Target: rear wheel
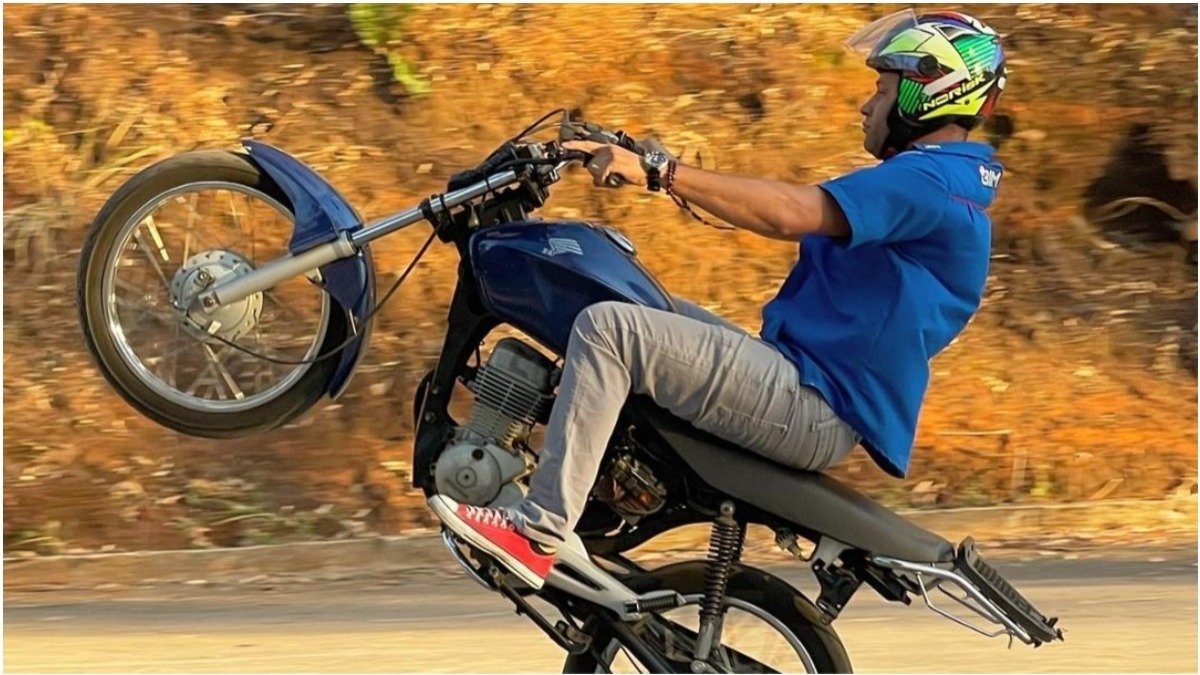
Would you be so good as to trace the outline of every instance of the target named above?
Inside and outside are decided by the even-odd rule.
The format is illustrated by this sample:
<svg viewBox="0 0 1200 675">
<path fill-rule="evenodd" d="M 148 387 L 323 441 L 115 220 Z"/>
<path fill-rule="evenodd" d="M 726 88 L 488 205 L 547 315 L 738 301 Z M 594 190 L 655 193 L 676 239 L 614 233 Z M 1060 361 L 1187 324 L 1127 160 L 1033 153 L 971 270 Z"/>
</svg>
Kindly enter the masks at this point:
<svg viewBox="0 0 1200 675">
<path fill-rule="evenodd" d="M 106 379 L 139 412 L 163 425 L 186 434 L 218 438 L 244 435 L 277 427 L 307 410 L 321 398 L 337 364 L 337 358 L 318 359 L 343 342 L 348 327 L 339 307 L 313 281 L 301 276 L 202 316 L 188 308 L 198 293 L 216 282 L 248 273 L 258 265 L 286 254 L 294 223 L 290 202 L 275 183 L 242 154 L 207 151 L 177 155 L 144 170 L 119 189 L 103 206 L 82 248 L 77 288 L 81 325 L 88 346 Z M 268 355 L 273 361 L 244 352 Z"/>
<path fill-rule="evenodd" d="M 847 673 L 853 670 L 842 643 L 832 628 L 819 622 L 820 613 L 810 601 L 781 579 L 750 567 L 738 566 L 731 576 L 726 595 L 727 614 L 723 624 L 721 645 L 710 659 L 721 672 L 755 673 L 778 672 Z M 666 662 L 679 665 L 679 672 L 689 672 L 693 636 L 698 629 L 698 603 L 704 589 L 704 562 L 688 562 L 657 569 L 625 581 L 628 586 L 638 592 L 666 589 L 673 590 L 690 599 L 688 605 L 655 616 L 637 628 L 640 635 Z M 583 631 L 593 637 L 593 649 L 582 654 L 568 656 L 563 673 L 648 672 L 618 641 L 607 626 L 593 620 Z"/>
</svg>

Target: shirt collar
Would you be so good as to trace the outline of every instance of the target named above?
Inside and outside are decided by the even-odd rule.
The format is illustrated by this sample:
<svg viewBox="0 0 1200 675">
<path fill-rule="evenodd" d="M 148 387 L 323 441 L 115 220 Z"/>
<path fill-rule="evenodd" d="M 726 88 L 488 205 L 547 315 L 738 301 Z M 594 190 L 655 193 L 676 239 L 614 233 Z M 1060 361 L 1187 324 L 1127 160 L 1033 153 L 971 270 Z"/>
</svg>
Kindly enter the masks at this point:
<svg viewBox="0 0 1200 675">
<path fill-rule="evenodd" d="M 991 160 L 994 154 L 994 148 L 986 143 L 969 141 L 957 141 L 934 144 L 920 143 L 914 144 L 912 149 L 925 152 L 960 155 L 985 160 Z"/>
</svg>

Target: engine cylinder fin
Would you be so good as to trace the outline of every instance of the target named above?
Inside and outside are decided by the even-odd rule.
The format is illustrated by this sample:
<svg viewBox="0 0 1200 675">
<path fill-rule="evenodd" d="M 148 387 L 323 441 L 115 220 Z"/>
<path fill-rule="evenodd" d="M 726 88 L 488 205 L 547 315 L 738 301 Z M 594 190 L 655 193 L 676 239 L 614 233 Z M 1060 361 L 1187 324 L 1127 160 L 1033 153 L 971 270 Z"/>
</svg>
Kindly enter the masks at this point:
<svg viewBox="0 0 1200 675">
<path fill-rule="evenodd" d="M 493 440 L 505 447 L 510 447 L 512 442 L 536 423 L 546 406 L 549 396 L 527 383 L 510 376 L 501 369 L 489 365 L 481 367 L 472 388 L 476 398 L 468 423 L 469 430 Z"/>
</svg>

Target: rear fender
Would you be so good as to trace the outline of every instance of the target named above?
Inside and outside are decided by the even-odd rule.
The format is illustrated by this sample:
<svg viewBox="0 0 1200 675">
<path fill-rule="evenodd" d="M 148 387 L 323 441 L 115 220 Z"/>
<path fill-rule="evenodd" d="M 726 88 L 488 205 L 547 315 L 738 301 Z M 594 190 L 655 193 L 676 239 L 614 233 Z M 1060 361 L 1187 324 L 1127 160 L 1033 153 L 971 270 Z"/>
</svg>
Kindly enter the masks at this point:
<svg viewBox="0 0 1200 675">
<path fill-rule="evenodd" d="M 276 183 L 290 200 L 294 213 L 294 232 L 288 250 L 293 254 L 336 240 L 341 233 L 355 230 L 362 226 L 362 219 L 346 199 L 327 181 L 305 164 L 288 153 L 258 141 L 243 140 L 242 144 L 248 152 L 248 158 Z M 338 316 L 348 324 L 347 335 L 362 335 L 344 349 L 339 358 L 339 363 L 327 387 L 327 392 L 334 400 L 343 393 L 367 349 L 371 327 L 367 318 L 374 307 L 375 285 L 375 269 L 369 248 L 364 246 L 355 256 L 330 263 L 320 268 L 323 287 L 338 307 Z"/>
</svg>

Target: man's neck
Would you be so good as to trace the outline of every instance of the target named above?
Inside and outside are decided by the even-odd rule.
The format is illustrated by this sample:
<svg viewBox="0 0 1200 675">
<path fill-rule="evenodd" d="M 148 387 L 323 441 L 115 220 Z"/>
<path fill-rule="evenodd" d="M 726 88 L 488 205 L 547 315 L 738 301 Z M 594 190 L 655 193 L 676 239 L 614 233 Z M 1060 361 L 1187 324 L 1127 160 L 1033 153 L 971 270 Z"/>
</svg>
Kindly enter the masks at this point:
<svg viewBox="0 0 1200 675">
<path fill-rule="evenodd" d="M 956 125 L 952 124 L 939 129 L 913 141 L 912 145 L 919 144 L 935 144 L 951 142 L 959 142 L 966 141 L 968 135 L 966 130 Z"/>
</svg>

